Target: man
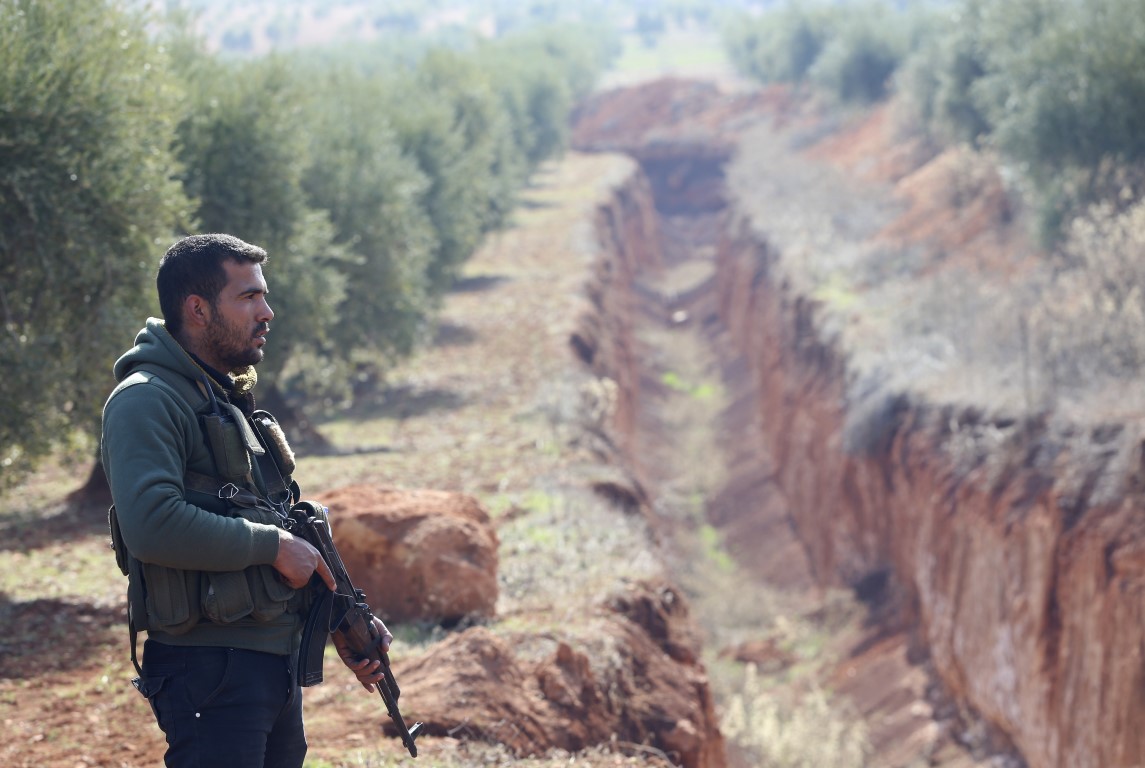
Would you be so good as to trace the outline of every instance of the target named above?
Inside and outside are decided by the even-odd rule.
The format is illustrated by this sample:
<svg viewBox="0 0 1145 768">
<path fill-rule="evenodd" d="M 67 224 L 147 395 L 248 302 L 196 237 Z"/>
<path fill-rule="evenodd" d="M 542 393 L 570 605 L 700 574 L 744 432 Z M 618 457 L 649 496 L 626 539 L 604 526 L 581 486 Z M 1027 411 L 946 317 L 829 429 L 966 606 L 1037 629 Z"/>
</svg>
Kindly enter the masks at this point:
<svg viewBox="0 0 1145 768">
<path fill-rule="evenodd" d="M 283 529 L 283 518 L 299 491 L 290 477 L 295 461 L 274 418 L 253 406 L 254 366 L 262 360 L 273 316 L 262 268 L 268 257 L 264 250 L 227 234 L 186 236 L 163 256 L 156 279 L 163 322 L 152 318 L 113 368 L 118 384 L 104 408 L 102 458 L 113 496 L 112 529 L 118 564 L 129 576 L 129 612 L 134 663 L 136 631 L 147 631 L 137 688 L 147 697 L 167 741 L 166 765 L 235 768 L 302 766 L 306 749 L 297 666 L 298 649 L 313 575 L 333 589 L 332 573 L 313 546 Z M 354 659 L 336 634 L 338 654 L 368 690 L 381 678 L 380 662 Z M 386 648 L 392 638 L 378 621 Z"/>
</svg>

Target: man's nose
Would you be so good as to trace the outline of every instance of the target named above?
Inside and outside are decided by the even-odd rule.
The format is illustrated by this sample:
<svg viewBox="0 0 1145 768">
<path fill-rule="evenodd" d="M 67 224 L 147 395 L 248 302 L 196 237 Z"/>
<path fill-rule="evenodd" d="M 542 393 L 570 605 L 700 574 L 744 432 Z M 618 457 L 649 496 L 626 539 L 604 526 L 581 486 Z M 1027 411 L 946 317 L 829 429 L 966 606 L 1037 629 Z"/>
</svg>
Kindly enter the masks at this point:
<svg viewBox="0 0 1145 768">
<path fill-rule="evenodd" d="M 262 305 L 259 320 L 262 322 L 268 322 L 274 318 L 274 312 L 268 303 L 264 298 Z"/>
</svg>

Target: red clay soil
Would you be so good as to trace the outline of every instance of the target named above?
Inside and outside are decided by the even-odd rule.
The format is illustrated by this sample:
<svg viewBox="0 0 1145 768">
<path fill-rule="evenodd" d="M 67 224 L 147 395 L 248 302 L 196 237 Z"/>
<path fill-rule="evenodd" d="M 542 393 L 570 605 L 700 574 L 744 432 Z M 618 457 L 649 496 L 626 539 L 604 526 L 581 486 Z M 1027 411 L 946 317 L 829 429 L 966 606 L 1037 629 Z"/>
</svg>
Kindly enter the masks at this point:
<svg viewBox="0 0 1145 768">
<path fill-rule="evenodd" d="M 894 105 L 885 103 L 809 148 L 807 158 L 834 165 L 876 185 L 890 185 L 897 200 L 904 205 L 901 213 L 882 230 L 877 239 L 899 248 L 920 247 L 931 253 L 933 269 L 965 268 L 1003 278 L 1020 269 L 1035 252 L 1028 239 L 1028 228 L 991 157 L 962 146 L 941 149 L 901 125 Z"/>
<path fill-rule="evenodd" d="M 757 92 L 729 95 L 710 83 L 690 80 L 664 79 L 636 88 L 623 88 L 599 94 L 586 101 L 573 113 L 571 143 L 581 150 L 631 152 L 650 151 L 658 143 L 692 142 L 711 151 L 724 144 L 728 125 L 735 116 L 757 111 L 765 99 Z"/>
</svg>

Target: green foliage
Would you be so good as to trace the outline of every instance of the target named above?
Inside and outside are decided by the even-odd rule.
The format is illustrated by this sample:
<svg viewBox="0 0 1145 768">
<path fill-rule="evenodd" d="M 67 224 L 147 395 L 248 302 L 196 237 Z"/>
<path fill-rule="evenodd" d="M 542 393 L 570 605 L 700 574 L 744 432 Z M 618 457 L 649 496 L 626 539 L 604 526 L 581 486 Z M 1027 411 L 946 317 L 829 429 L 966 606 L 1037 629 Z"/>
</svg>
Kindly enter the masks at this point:
<svg viewBox="0 0 1145 768">
<path fill-rule="evenodd" d="M 1145 8 L 1143 0 L 1097 0 L 1085 3 L 1062 0 L 964 0 L 952 9 L 941 34 L 934 36 L 905 67 L 904 90 L 923 124 L 941 140 L 968 140 L 994 148 L 1017 166 L 1031 183 L 1035 205 L 1041 208 L 1042 228 L 1048 242 L 1056 239 L 1063 221 L 1090 202 L 1120 191 L 1107 186 L 1109 166 L 1135 165 L 1145 160 Z"/>
<path fill-rule="evenodd" d="M 725 548 L 722 535 L 718 529 L 708 524 L 704 524 L 698 530 L 699 540 L 707 558 L 715 568 L 724 573 L 733 573 L 736 569 L 736 562 L 727 552 Z"/>
<path fill-rule="evenodd" d="M 658 39 L 664 32 L 666 28 L 666 22 L 663 13 L 657 10 L 642 9 L 637 12 L 635 27 L 638 34 L 644 45 L 651 47 L 655 45 Z"/>
<path fill-rule="evenodd" d="M 846 102 L 872 103 L 881 100 L 887 94 L 890 79 L 904 57 L 909 43 L 907 17 L 877 0 L 860 4 L 842 6 L 835 13 L 827 30 L 826 41 L 808 72 L 811 81 Z"/>
<path fill-rule="evenodd" d="M 1137 0 L 1095 0 L 1086 4 L 1037 0 L 1004 3 L 994 0 L 983 14 L 983 47 L 987 54 L 986 72 L 975 86 L 975 94 L 991 125 L 993 142 L 1007 154 L 1037 170 L 1053 172 L 1072 165 L 1094 169 L 1106 155 L 1131 162 L 1145 157 L 1145 4 Z"/>
<path fill-rule="evenodd" d="M 440 299 L 485 233 L 504 225 L 530 172 L 565 147 L 567 117 L 574 98 L 588 90 L 615 49 L 616 37 L 584 28 L 532 32 L 486 43 L 460 40 L 455 49 L 403 46 L 399 53 L 224 59 L 208 53 L 183 12 L 164 20 L 129 11 L 116 0 L 80 5 L 13 0 L 0 5 L 0 305 L 5 327 L 0 335 L 1 395 L 8 408 L 0 424 L 0 470 L 6 480 L 80 425 L 93 433 L 110 380 L 102 374 L 155 303 L 151 281 L 157 257 L 181 232 L 225 231 L 266 248 L 274 318 L 271 352 L 260 370 L 273 382 L 325 389 L 367 360 L 372 367 L 413 351 Z M 283 15 L 277 28 L 285 35 L 291 19 Z"/>
<path fill-rule="evenodd" d="M 725 40 L 729 50 L 729 57 L 740 71 L 764 83 L 777 82 L 797 83 L 803 81 L 822 51 L 830 32 L 831 17 L 824 7 L 790 2 L 780 8 L 772 9 L 755 21 L 742 17 L 733 18 L 725 27 Z"/>
<path fill-rule="evenodd" d="M 808 80 L 843 101 L 868 103 L 882 99 L 888 91 L 891 77 L 909 51 L 918 44 L 929 14 L 912 8 L 905 11 L 892 7 L 881 0 L 870 0 L 861 3 L 837 4 L 822 2 L 815 4 L 790 3 L 769 10 L 755 20 L 742 16 L 731 20 L 725 27 L 725 41 L 731 60 L 740 71 L 762 82 L 800 83 Z"/>
<path fill-rule="evenodd" d="M 345 279 L 335 266 L 345 258 L 342 251 L 334 242 L 334 231 L 325 213 L 309 207 L 301 184 L 307 148 L 302 119 L 304 92 L 282 59 L 272 58 L 242 63 L 226 63 L 197 57 L 184 62 L 192 64 L 185 73 L 190 93 L 178 132 L 179 154 L 186 170 L 180 176 L 185 189 L 198 203 L 197 214 L 199 230 L 229 233 L 266 248 L 271 257 L 267 269 L 272 305 L 278 307 L 271 343 L 274 354 L 269 355 L 260 370 L 273 380 L 297 350 L 314 351 L 328 347 Z"/>
<path fill-rule="evenodd" d="M 971 94 L 971 88 L 984 74 L 986 65 L 979 36 L 979 26 L 975 21 L 978 7 L 968 5 L 963 12 L 950 14 L 937 18 L 935 33 L 904 62 L 898 81 L 899 89 L 905 96 L 923 127 L 942 142 L 975 142 L 989 131 L 989 123 Z"/>
<path fill-rule="evenodd" d="M 498 90 L 511 125 L 514 145 L 523 152 L 526 170 L 532 171 L 544 160 L 563 151 L 567 142 L 568 116 L 574 101 L 587 93 L 606 61 L 613 59 L 619 50 L 615 35 L 601 34 L 593 26 L 555 30 L 550 29 L 519 35 L 497 43 L 484 45 L 478 52 L 482 67 Z"/>
<path fill-rule="evenodd" d="M 622 38 L 618 31 L 599 22 L 579 22 L 538 28 L 496 41 L 495 46 L 517 59 L 517 68 L 512 77 L 529 79 L 529 70 L 539 66 L 555 66 L 575 100 L 587 95 L 595 85 L 602 71 L 618 58 L 622 50 Z"/>
<path fill-rule="evenodd" d="M 413 66 L 391 66 L 389 76 L 379 76 L 373 57 L 312 58 L 294 69 L 306 93 L 304 121 L 310 144 L 296 153 L 307 158 L 301 179 L 308 207 L 328 212 L 338 245 L 353 256 L 337 264 L 345 285 L 345 297 L 328 305 L 338 307 L 325 365 L 352 364 L 371 351 L 392 358 L 411 352 L 437 302 L 485 233 L 502 225 L 515 203 L 516 192 L 537 164 L 564 148 L 568 112 L 576 89 L 587 89 L 602 65 L 603 48 L 573 34 L 558 35 L 541 31 L 484 44 L 466 52 L 436 49 L 425 52 Z"/>
<path fill-rule="evenodd" d="M 513 141 L 511 123 L 486 73 L 474 65 L 473 58 L 437 50 L 423 60 L 395 117 L 403 142 L 432 183 L 427 196 L 427 207 L 441 243 L 427 271 L 430 282 L 438 292 L 450 286 L 458 266 L 473 251 L 483 233 L 501 225 L 514 204 L 516 191 L 524 181 L 526 167 Z"/>
<path fill-rule="evenodd" d="M 346 281 L 345 295 L 336 305 L 335 344 L 329 356 L 346 362 L 352 361 L 356 353 L 379 352 L 391 357 L 406 354 L 413 348 L 430 300 L 427 269 L 439 242 L 424 202 L 430 180 L 418 169 L 416 160 L 404 151 L 388 117 L 393 113 L 390 91 L 384 82 L 347 70 L 326 73 L 313 80 L 314 94 L 307 120 L 309 127 L 308 163 L 302 184 L 311 207 L 328 211 L 337 242 L 353 256 L 338 266 Z"/>
<path fill-rule="evenodd" d="M 145 17 L 118 3 L 64 3 L 13 0 L 0 4 L 0 312 L 4 313 L 0 342 L 0 399 L 5 406 L 0 422 L 0 484 L 6 484 L 73 428 L 95 431 L 112 361 L 146 312 L 155 251 L 184 216 L 187 203 L 172 175 L 177 168 L 170 149 L 179 94 L 162 50 L 148 39 Z"/>
<path fill-rule="evenodd" d="M 921 126 L 940 142 L 970 142 L 998 150 L 1028 183 L 1044 240 L 1050 245 L 1060 233 L 1061 225 L 1091 202 L 1121 193 L 1109 169 L 1145 161 L 1145 0 L 968 0 L 932 7 L 911 3 L 894 7 L 880 0 L 847 4 L 789 4 L 768 10 L 755 20 L 742 16 L 731 23 L 725 36 L 730 57 L 740 70 L 763 82 L 811 82 L 843 101 L 865 103 L 882 99 L 893 84 L 901 90 Z"/>
<path fill-rule="evenodd" d="M 563 148 L 573 80 L 585 77 L 586 62 L 541 34 L 523 40 L 488 44 L 467 53 L 438 49 L 425 53 L 415 67 L 396 67 L 388 77 L 377 76 L 373 57 L 313 56 L 289 66 L 278 58 L 226 64 L 207 58 L 187 44 L 176 45 L 195 96 L 180 131 L 186 188 L 198 199 L 201 227 L 233 233 L 267 247 L 273 257 L 269 277 L 280 319 L 273 375 L 295 351 L 340 377 L 367 355 L 400 356 L 412 351 L 438 299 L 486 232 L 501 225 L 514 205 L 516 192 L 537 163 Z M 313 375 L 295 383 L 315 387 Z"/>
</svg>

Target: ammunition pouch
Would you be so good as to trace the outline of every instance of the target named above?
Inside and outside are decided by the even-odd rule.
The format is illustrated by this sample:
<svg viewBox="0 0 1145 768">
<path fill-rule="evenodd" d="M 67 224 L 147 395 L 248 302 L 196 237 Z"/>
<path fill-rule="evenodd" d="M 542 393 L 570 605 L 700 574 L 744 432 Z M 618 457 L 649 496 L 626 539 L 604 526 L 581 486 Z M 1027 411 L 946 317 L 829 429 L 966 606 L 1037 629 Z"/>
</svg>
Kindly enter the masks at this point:
<svg viewBox="0 0 1145 768">
<path fill-rule="evenodd" d="M 292 475 L 296 468 L 295 456 L 286 439 L 285 433 L 273 415 L 263 410 L 257 410 L 252 414 L 251 423 L 258 434 L 261 443 L 269 453 L 274 463 L 282 475 L 288 477 Z M 270 478 L 264 478 L 269 482 Z"/>
</svg>

